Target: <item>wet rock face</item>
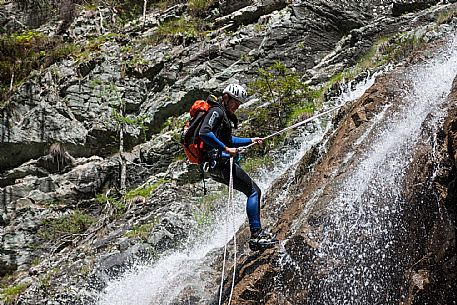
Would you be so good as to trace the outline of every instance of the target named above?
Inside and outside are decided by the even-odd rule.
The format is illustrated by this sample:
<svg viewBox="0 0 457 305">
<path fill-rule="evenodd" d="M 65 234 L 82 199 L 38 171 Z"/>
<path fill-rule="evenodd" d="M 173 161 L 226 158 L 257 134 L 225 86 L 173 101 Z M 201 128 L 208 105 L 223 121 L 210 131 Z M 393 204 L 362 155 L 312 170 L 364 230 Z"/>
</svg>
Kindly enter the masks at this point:
<svg viewBox="0 0 457 305">
<path fill-rule="evenodd" d="M 425 133 L 423 139 L 419 144 L 414 159 L 416 160 L 409 169 L 407 176 L 406 184 L 414 187 L 404 189 L 411 205 L 410 210 L 406 213 L 411 229 L 410 241 L 420 238 L 420 243 L 415 242 L 411 247 L 419 247 L 420 251 L 425 256 L 416 258 L 417 262 L 409 271 L 407 275 L 409 281 L 404 304 L 420 304 L 432 302 L 441 303 L 447 303 L 456 298 L 455 283 L 456 279 L 455 262 L 457 258 L 455 225 L 456 221 L 456 183 L 457 171 L 455 159 L 456 146 L 457 84 L 457 78 L 453 84 L 452 90 L 448 97 L 450 108 L 442 130 L 436 135 Z"/>
<path fill-rule="evenodd" d="M 281 239 L 286 239 L 283 249 L 266 251 L 257 256 L 251 252 L 250 257 L 240 263 L 243 267 L 240 272 L 232 301 L 238 304 L 253 304 L 260 299 L 262 304 L 331 304 L 341 300 L 338 295 L 343 295 L 344 284 L 335 290 L 330 288 L 348 273 L 355 295 L 363 294 L 370 304 L 383 304 L 399 302 L 403 304 L 452 303 L 455 298 L 455 261 L 457 257 L 455 245 L 456 193 L 455 133 L 456 109 L 456 79 L 445 103 L 449 108 L 444 123 L 438 130 L 432 117 L 427 117 L 421 127 L 421 132 L 405 171 L 400 191 L 404 204 L 399 214 L 393 210 L 395 196 L 385 189 L 384 200 L 378 198 L 376 204 L 383 206 L 381 210 L 374 209 L 367 197 L 364 205 L 347 214 L 356 204 L 352 202 L 345 202 L 341 209 L 337 205 L 337 201 L 332 201 L 343 180 L 361 167 L 360 154 L 367 149 L 360 138 L 370 137 L 370 126 L 381 117 L 388 117 L 403 107 L 406 92 L 410 91 L 413 85 L 405 76 L 408 72 L 403 67 L 379 78 L 360 100 L 341 110 L 337 117 L 339 128 L 331 137 L 330 144 L 312 172 L 297 170 L 296 186 L 289 187 L 292 193 L 284 211 L 279 216 L 275 229 Z M 385 223 L 389 228 L 389 235 L 400 234 L 398 239 L 383 239 L 383 230 L 370 233 L 361 225 L 351 232 L 352 228 L 344 225 L 345 221 L 351 223 L 351 217 L 358 215 L 362 224 L 367 211 L 377 216 L 374 223 Z M 329 240 L 346 244 L 350 247 L 339 247 L 337 243 L 331 245 L 342 253 L 322 252 L 322 248 Z M 372 293 L 371 281 L 384 282 L 385 297 Z M 370 264 L 377 265 L 381 260 L 383 270 L 379 276 L 370 272 Z M 378 244 L 376 240 L 370 239 L 371 233 L 385 241 Z M 305 168 L 309 161 L 307 156 L 303 160 Z M 361 273 L 357 273 L 358 266 L 369 266 L 361 268 Z M 265 214 L 271 213 L 267 203 Z M 351 265 L 351 260 L 358 261 L 357 265 Z M 402 225 L 388 224 L 389 220 Z M 334 217 L 340 217 L 341 222 L 336 222 Z M 336 209 L 342 214 L 331 213 Z M 372 187 L 377 186 L 375 177 Z M 380 211 L 390 210 L 386 215 Z M 357 252 L 361 256 L 352 256 Z M 350 236 L 350 241 L 343 237 Z"/>
</svg>

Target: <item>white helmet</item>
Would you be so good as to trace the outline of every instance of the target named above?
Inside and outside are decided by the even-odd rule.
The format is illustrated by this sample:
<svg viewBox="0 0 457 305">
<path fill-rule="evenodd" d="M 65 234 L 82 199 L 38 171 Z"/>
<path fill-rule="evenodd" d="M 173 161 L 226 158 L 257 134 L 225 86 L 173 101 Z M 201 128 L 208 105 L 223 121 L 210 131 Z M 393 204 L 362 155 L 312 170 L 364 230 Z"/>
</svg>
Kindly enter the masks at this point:
<svg viewBox="0 0 457 305">
<path fill-rule="evenodd" d="M 246 101 L 247 97 L 247 93 L 245 89 L 240 85 L 236 84 L 230 84 L 224 89 L 223 94 L 227 93 L 228 94 L 233 98 L 237 100 L 241 103 L 243 103 Z"/>
</svg>

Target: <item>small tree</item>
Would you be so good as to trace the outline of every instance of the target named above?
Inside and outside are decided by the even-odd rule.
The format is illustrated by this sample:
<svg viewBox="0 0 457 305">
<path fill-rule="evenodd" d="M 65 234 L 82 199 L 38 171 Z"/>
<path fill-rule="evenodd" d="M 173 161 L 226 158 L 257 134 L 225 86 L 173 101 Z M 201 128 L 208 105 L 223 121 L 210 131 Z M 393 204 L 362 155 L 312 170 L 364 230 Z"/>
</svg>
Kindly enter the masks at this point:
<svg viewBox="0 0 457 305">
<path fill-rule="evenodd" d="M 126 185 L 126 161 L 124 157 L 124 135 L 126 131 L 127 126 L 131 126 L 138 127 L 143 134 L 147 131 L 147 127 L 144 123 L 145 119 L 144 117 L 140 117 L 130 116 L 126 115 L 126 104 L 124 95 L 114 84 L 110 84 L 110 86 L 104 91 L 104 95 L 113 97 L 115 104 L 111 106 L 111 126 L 114 130 L 118 132 L 119 148 L 119 160 L 121 168 L 120 175 L 120 191 L 123 195 L 125 193 Z"/>
<path fill-rule="evenodd" d="M 145 27 L 146 19 L 147 2 L 147 1 L 148 0 L 144 0 L 143 11 L 143 28 Z"/>
<path fill-rule="evenodd" d="M 290 116 L 299 109 L 303 109 L 306 112 L 311 112 L 315 109 L 312 97 L 312 93 L 307 85 L 300 80 L 301 76 L 297 73 L 287 68 L 286 65 L 277 60 L 273 64 L 265 69 L 259 67 L 257 79 L 248 85 L 250 94 L 256 95 L 263 101 L 268 103 L 268 107 L 258 108 L 248 116 L 252 119 L 251 126 L 256 129 L 257 133 L 260 132 L 265 134 L 273 130 L 277 130 L 286 126 L 291 120 Z"/>
</svg>

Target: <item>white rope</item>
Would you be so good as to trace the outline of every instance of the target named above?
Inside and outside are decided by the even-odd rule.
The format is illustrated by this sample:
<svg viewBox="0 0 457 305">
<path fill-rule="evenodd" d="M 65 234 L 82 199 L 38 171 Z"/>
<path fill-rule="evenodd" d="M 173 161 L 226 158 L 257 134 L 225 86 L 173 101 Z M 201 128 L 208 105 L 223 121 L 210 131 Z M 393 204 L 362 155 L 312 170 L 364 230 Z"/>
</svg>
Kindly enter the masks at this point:
<svg viewBox="0 0 457 305">
<path fill-rule="evenodd" d="M 225 267 L 227 250 L 227 244 L 228 243 L 224 242 L 224 250 L 223 261 L 221 278 L 219 296 L 219 305 L 223 304 L 222 303 L 223 284 L 225 271 Z M 225 220 L 224 237 L 224 241 L 227 240 L 228 221 L 228 208 L 225 214 Z M 229 199 L 227 206 L 229 205 L 230 197 L 230 189 L 229 191 Z M 230 175 L 231 177 L 231 172 Z"/>
<path fill-rule="evenodd" d="M 230 305 L 233 293 L 233 290 L 235 282 L 236 267 L 237 255 L 236 234 L 236 226 L 235 219 L 236 221 L 235 212 L 235 204 L 233 199 L 234 195 L 233 180 L 233 157 L 231 157 L 230 160 L 230 176 L 229 195 L 231 204 L 232 216 L 233 237 L 234 249 L 234 260 L 233 269 L 232 282 L 229 300 L 228 305 Z"/>
<path fill-rule="evenodd" d="M 224 241 L 227 237 L 228 225 L 228 214 L 230 209 L 232 213 L 232 222 L 234 246 L 234 261 L 232 282 L 229 300 L 228 304 L 230 305 L 235 281 L 236 265 L 236 258 L 237 260 L 236 253 L 237 252 L 236 241 L 235 206 L 233 199 L 233 157 L 230 158 L 230 170 L 229 187 L 229 191 L 227 204 L 226 211 L 225 232 Z M 223 304 L 222 303 L 223 283 L 225 271 L 226 258 L 227 254 L 227 243 L 225 243 L 224 248 L 223 264 L 222 269 L 220 288 L 219 297 L 219 305 Z"/>
<path fill-rule="evenodd" d="M 344 105 L 340 105 L 321 113 L 290 126 L 274 133 L 269 135 L 261 140 L 265 140 L 285 132 L 289 130 L 294 129 L 304 124 L 314 120 L 324 115 L 329 113 L 342 107 Z M 241 152 L 245 151 L 248 148 L 256 144 L 257 143 L 252 143 L 248 145 L 240 148 L 239 147 L 238 151 Z"/>
</svg>

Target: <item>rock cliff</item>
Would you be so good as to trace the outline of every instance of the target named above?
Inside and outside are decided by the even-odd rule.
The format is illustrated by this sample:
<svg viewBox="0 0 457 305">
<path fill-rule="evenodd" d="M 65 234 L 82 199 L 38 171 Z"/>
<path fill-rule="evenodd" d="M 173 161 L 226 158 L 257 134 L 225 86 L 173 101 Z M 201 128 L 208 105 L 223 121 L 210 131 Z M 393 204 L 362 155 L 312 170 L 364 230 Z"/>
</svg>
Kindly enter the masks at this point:
<svg viewBox="0 0 457 305">
<path fill-rule="evenodd" d="M 391 179 L 383 173 L 383 167 L 394 173 L 402 165 L 397 159 L 391 162 L 382 160 L 392 158 L 382 147 L 394 145 L 386 132 L 382 133 L 380 152 L 370 164 L 363 160 L 371 153 L 363 143 L 369 142 L 369 150 L 375 145 L 370 139 L 382 126 L 381 122 L 406 105 L 405 89 L 412 90 L 411 80 L 405 77 L 413 67 L 408 68 L 399 67 L 377 79 L 374 85 L 358 100 L 340 112 L 336 119 L 339 126 L 331 136 L 324 153 L 317 161 L 306 154 L 292 178 L 294 182 L 288 188 L 289 195 L 280 212 L 275 197 L 289 178 L 283 177 L 271 191 L 264 209 L 265 215 L 272 223 L 273 230 L 283 242 L 279 249 L 268 249 L 262 253 L 242 252 L 232 300 L 232 304 L 342 304 L 348 302 L 358 304 L 449 304 L 455 299 L 455 183 L 456 179 L 455 146 L 455 120 L 457 80 L 452 73 L 453 85 L 442 106 L 447 109 L 445 115 L 437 121 L 430 114 L 422 124 L 419 137 L 403 174 L 393 176 L 392 190 L 384 187 L 390 183 L 378 179 Z M 412 54 L 408 66 L 422 62 L 430 50 Z M 247 232 L 241 231 L 240 240 L 246 240 Z M 225 288 L 230 291 L 230 275 Z M 420 107 L 413 102 L 405 107 Z M 397 141 L 407 141 L 398 135 Z M 409 154 L 405 146 L 402 154 Z M 377 168 L 373 177 L 372 166 Z M 402 184 L 396 191 L 395 184 Z M 398 202 L 405 203 L 399 209 Z M 360 177 L 353 177 L 355 171 Z M 399 130 L 408 129 L 408 125 Z"/>
<path fill-rule="evenodd" d="M 381 115 L 394 116 L 411 84 L 405 77 L 412 67 L 428 61 L 456 29 L 457 4 L 434 1 L 228 1 L 211 1 L 203 13 L 202 26 L 191 34 L 183 30 L 170 36 L 158 36 L 170 20 L 191 20 L 195 17 L 186 1 L 174 1 L 168 8 L 152 7 L 145 16 L 121 25 L 118 18 L 121 12 L 113 7 L 86 7 L 74 2 L 63 21 L 43 7 L 38 14 L 23 1 L 1 1 L 0 20 L 3 34 L 30 28 L 49 37 L 61 37 L 77 51 L 31 73 L 19 83 L 2 104 L 0 130 L 0 274 L 2 278 L 2 300 L 7 304 L 94 304 L 106 284 L 140 261 L 150 264 L 166 253 L 180 249 L 190 236 L 204 229 L 208 217 L 221 205 L 204 203 L 198 169 L 183 161 L 179 144 L 179 128 L 192 101 L 219 93 L 230 82 L 247 84 L 256 79 L 258 68 L 265 68 L 277 60 L 301 74 L 301 79 L 313 88 L 325 88 L 322 105 L 330 103 L 347 88 L 344 80 L 334 81 L 338 76 L 347 75 L 356 83 L 375 72 L 385 71 L 363 97 L 343 107 L 332 122 L 336 129 L 329 132 L 325 141 L 310 148 L 292 175 L 280 177 L 265 195 L 263 217 L 283 241 L 281 251 L 270 250 L 253 254 L 246 249 L 247 229 L 239 231 L 240 255 L 232 304 L 343 304 L 343 299 L 322 299 L 330 286 L 319 286 L 336 270 L 348 271 L 337 255 L 318 252 L 319 245 L 334 240 L 344 243 L 338 236 L 340 223 L 328 220 L 335 216 L 327 210 L 336 190 L 358 167 L 367 143 L 361 140 Z M 396 214 L 408 234 L 393 242 L 389 253 L 397 252 L 407 260 L 386 262 L 388 276 L 377 281 L 390 285 L 364 303 L 393 304 L 395 299 L 404 304 L 445 304 L 455 299 L 455 185 L 457 149 L 456 92 L 455 83 L 445 105 L 448 110 L 443 120 L 427 119 L 411 159 L 404 173 L 402 196 L 409 205 Z M 118 192 L 120 177 L 119 132 L 115 118 L 120 110 L 126 119 L 141 120 L 125 129 L 123 159 L 127 164 L 127 198 Z M 207 280 L 215 285 L 200 294 L 185 288 L 173 304 L 187 301 L 196 304 L 212 303 L 217 297 L 217 272 L 209 272 Z M 354 246 L 375 250 L 363 230 L 350 236 L 361 241 Z M 216 196 L 225 196 L 215 183 L 208 181 L 208 189 Z M 245 110 L 259 109 L 264 102 L 253 99 Z M 219 269 L 220 257 L 217 252 L 213 267 Z M 370 54 L 371 66 L 363 63 L 365 54 Z M 383 208 L 394 195 L 387 192 Z M 288 198 L 279 204 L 274 200 L 282 195 Z M 224 296 L 227 303 L 229 287 L 226 283 Z M 361 293 L 373 288 L 358 287 Z M 351 70 L 358 75 L 343 74 Z M 19 293 L 7 293 L 15 288 Z M 240 129 L 248 129 L 246 122 Z"/>
</svg>

